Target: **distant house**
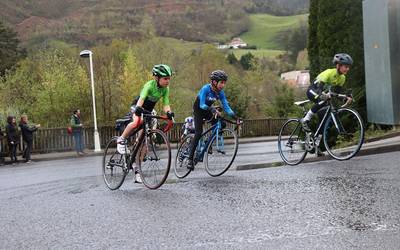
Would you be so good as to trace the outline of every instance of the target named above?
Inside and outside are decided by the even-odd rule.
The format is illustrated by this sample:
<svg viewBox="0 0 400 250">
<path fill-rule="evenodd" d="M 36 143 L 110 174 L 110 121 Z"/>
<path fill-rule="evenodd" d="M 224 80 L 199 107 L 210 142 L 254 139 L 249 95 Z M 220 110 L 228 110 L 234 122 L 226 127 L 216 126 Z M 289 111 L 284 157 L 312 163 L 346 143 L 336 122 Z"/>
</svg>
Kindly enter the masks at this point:
<svg viewBox="0 0 400 250">
<path fill-rule="evenodd" d="M 237 37 L 235 38 L 231 39 L 233 40 L 228 44 L 228 47 L 232 49 L 236 49 L 244 47 L 248 46 L 246 45 L 248 44 L 244 42 L 241 38 Z"/>
<path fill-rule="evenodd" d="M 308 87 L 310 83 L 310 77 L 309 70 L 303 70 L 299 71 L 294 71 L 283 73 L 281 75 L 281 79 L 285 81 L 289 84 L 296 87 Z"/>
<path fill-rule="evenodd" d="M 237 49 L 247 47 L 247 43 L 244 42 L 241 38 L 237 37 L 235 38 L 234 38 L 227 44 L 218 44 L 217 47 L 219 49 Z"/>
<path fill-rule="evenodd" d="M 219 49 L 229 49 L 229 45 L 223 44 L 221 44 L 216 47 Z"/>
</svg>

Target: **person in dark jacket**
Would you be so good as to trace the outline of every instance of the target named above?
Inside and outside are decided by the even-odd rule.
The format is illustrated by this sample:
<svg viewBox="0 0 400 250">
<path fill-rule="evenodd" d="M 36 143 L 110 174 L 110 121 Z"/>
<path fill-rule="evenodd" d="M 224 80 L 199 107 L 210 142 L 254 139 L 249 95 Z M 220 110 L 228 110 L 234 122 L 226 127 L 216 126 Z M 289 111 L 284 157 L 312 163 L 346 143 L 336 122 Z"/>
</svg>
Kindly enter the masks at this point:
<svg viewBox="0 0 400 250">
<path fill-rule="evenodd" d="M 19 144 L 19 140 L 18 129 L 16 123 L 16 118 L 13 116 L 8 116 L 7 119 L 6 131 L 8 144 L 9 148 L 11 161 L 13 164 L 18 162 L 17 159 L 16 153 L 18 144 Z"/>
<path fill-rule="evenodd" d="M 81 122 L 81 113 L 79 109 L 78 109 L 74 111 L 72 116 L 71 117 L 70 122 L 72 129 L 73 136 L 75 141 L 75 148 L 78 155 L 83 155 L 85 154 L 83 150 L 84 150 L 83 138 L 82 134 L 83 130 L 83 125 Z"/>
<path fill-rule="evenodd" d="M 25 144 L 24 150 L 23 153 L 23 158 L 25 158 L 25 162 L 27 163 L 31 163 L 31 154 L 33 142 L 33 134 L 40 126 L 40 124 L 35 125 L 33 126 L 29 126 L 28 123 L 28 118 L 26 115 L 22 115 L 21 118 L 19 125 L 21 129 L 22 137 Z"/>
<path fill-rule="evenodd" d="M 2 143 L 4 136 L 3 132 L 2 131 L 0 126 L 0 165 L 3 165 L 4 164 L 4 160 L 2 152 L 3 152 L 2 147 L 3 147 L 3 143 Z"/>
</svg>

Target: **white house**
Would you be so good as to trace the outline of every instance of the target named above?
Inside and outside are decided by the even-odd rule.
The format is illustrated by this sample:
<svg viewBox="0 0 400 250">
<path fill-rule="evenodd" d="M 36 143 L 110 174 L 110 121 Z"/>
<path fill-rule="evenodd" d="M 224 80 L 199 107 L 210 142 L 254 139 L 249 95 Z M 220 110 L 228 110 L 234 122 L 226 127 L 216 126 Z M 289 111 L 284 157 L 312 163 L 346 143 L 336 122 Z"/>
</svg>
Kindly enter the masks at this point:
<svg viewBox="0 0 400 250">
<path fill-rule="evenodd" d="M 294 71 L 286 72 L 281 74 L 281 79 L 287 82 L 291 85 L 299 87 L 308 87 L 310 83 L 310 77 L 309 70 L 303 70 L 299 71 Z"/>
<path fill-rule="evenodd" d="M 243 47 L 246 47 L 247 45 L 248 44 L 244 42 L 241 38 L 237 37 L 235 38 L 232 39 L 232 40 L 228 45 L 229 48 L 236 49 Z"/>
</svg>

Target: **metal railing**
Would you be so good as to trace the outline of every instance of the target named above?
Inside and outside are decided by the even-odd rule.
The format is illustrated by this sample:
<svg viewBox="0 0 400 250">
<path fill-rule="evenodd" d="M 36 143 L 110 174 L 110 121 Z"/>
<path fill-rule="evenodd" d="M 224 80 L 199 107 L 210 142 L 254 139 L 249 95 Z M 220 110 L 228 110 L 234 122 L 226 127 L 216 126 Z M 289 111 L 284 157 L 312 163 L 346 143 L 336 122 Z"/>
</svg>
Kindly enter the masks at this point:
<svg viewBox="0 0 400 250">
<path fill-rule="evenodd" d="M 39 128 L 33 135 L 33 146 L 32 153 L 48 153 L 53 152 L 74 151 L 74 143 L 73 136 L 67 133 L 67 128 Z M 244 121 L 241 127 L 239 137 L 273 136 L 278 135 L 280 129 L 282 125 L 287 119 L 284 118 L 280 119 L 266 118 L 268 119 L 249 119 Z M 116 131 L 114 126 L 100 126 L 98 129 L 100 136 L 101 147 L 104 148 L 109 139 L 113 136 L 118 135 L 118 131 Z M 94 148 L 94 140 L 93 136 L 94 132 L 94 127 L 83 128 L 83 137 L 85 148 L 92 149 Z M 170 130 L 167 134 L 171 142 L 177 142 L 181 135 L 181 128 L 184 123 L 175 123 L 174 127 Z M 0 142 L 3 150 L 2 154 L 7 156 L 8 146 L 5 136 Z M 23 145 L 22 138 L 19 147 L 19 151 L 22 151 Z M 234 125 L 228 124 L 228 127 Z"/>
</svg>

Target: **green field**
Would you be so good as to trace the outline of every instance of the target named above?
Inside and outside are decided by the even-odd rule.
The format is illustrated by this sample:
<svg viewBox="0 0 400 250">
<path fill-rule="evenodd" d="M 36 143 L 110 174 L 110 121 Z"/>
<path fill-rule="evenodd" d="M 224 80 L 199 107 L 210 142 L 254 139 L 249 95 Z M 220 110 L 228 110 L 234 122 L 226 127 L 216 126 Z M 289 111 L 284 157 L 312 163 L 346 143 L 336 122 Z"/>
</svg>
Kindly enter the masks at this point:
<svg viewBox="0 0 400 250">
<path fill-rule="evenodd" d="M 282 50 L 278 50 L 260 49 L 255 50 L 241 49 L 237 49 L 235 50 L 229 50 L 229 53 L 233 52 L 236 57 L 236 58 L 240 59 L 241 56 L 249 52 L 254 55 L 254 56 L 259 58 L 266 57 L 275 57 L 281 54 L 283 54 L 286 52 Z"/>
<path fill-rule="evenodd" d="M 274 16 L 267 14 L 251 14 L 250 17 L 251 23 L 250 30 L 240 36 L 247 44 L 252 45 L 256 45 L 258 49 L 280 50 L 284 49 L 275 41 L 275 38 L 280 32 L 294 27 L 302 21 L 306 21 L 308 16 L 307 14 L 302 15 L 290 16 Z"/>
<path fill-rule="evenodd" d="M 253 54 L 254 56 L 259 58 L 266 57 L 275 57 L 281 54 L 282 54 L 286 52 L 282 50 L 262 49 L 253 50 L 247 49 L 231 49 L 227 52 L 229 53 L 233 53 L 239 60 L 241 56 L 249 52 Z M 159 38 L 162 43 L 169 44 L 170 46 L 180 50 L 186 51 L 190 51 L 194 49 L 200 48 L 208 44 L 197 42 L 192 42 L 180 40 L 173 38 L 159 37 L 161 38 Z M 225 50 L 221 50 L 225 52 L 227 51 Z"/>
<path fill-rule="evenodd" d="M 201 47 L 205 45 L 204 43 L 197 42 L 193 42 L 181 40 L 173 38 L 165 37 L 159 37 L 158 40 L 159 38 L 161 42 L 167 44 L 172 47 L 177 48 L 184 50 L 190 50 L 195 49 Z"/>
</svg>

